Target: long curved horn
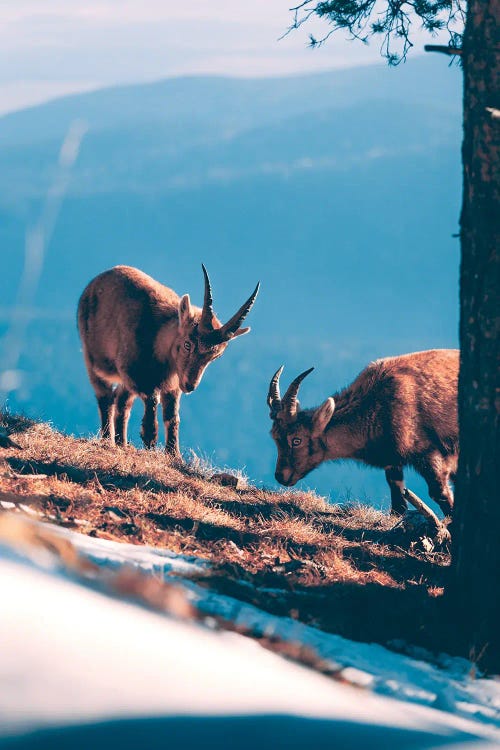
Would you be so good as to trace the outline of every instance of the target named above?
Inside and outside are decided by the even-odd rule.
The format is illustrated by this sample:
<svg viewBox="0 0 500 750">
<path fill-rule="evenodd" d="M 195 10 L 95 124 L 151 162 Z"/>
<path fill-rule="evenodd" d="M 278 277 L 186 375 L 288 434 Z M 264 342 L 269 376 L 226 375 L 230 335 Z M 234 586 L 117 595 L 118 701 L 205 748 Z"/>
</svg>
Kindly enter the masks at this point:
<svg viewBox="0 0 500 750">
<path fill-rule="evenodd" d="M 278 412 L 281 407 L 281 400 L 279 384 L 279 379 L 285 366 L 282 365 L 274 374 L 270 382 L 267 400 L 267 403 L 271 411 L 270 418 L 274 418 L 274 414 Z"/>
<path fill-rule="evenodd" d="M 250 296 L 246 301 L 227 323 L 215 332 L 220 341 L 227 341 L 232 337 L 239 327 L 250 311 L 256 299 L 260 286 L 260 282 L 259 282 Z"/>
<path fill-rule="evenodd" d="M 210 281 L 205 265 L 202 262 L 202 271 L 203 269 L 205 287 L 204 294 L 204 300 L 202 312 L 199 325 L 201 330 L 206 333 L 214 331 L 213 324 L 214 313 L 213 308 L 213 299 Z"/>
<path fill-rule="evenodd" d="M 294 379 L 288 388 L 282 400 L 282 407 L 289 415 L 294 416 L 297 411 L 297 397 L 300 385 L 305 378 L 315 369 L 312 367 L 303 372 Z"/>
</svg>

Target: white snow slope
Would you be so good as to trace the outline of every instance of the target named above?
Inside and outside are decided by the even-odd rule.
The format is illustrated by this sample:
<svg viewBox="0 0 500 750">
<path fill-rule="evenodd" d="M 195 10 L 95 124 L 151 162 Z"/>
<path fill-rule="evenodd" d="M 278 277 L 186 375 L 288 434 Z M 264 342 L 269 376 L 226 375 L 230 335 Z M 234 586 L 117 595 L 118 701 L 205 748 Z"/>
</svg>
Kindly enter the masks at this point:
<svg viewBox="0 0 500 750">
<path fill-rule="evenodd" d="M 132 566 L 165 578 L 174 576 L 201 610 L 250 626 L 257 633 L 265 632 L 312 646 L 319 654 L 345 667 L 344 677 L 359 687 L 335 681 L 263 649 L 253 639 L 158 614 L 94 590 L 7 547 L 0 547 L 0 748 L 129 748 L 225 747 L 253 749 L 315 747 L 363 748 L 500 747 L 500 683 L 488 679 L 471 680 L 466 662 L 442 658 L 442 668 L 393 653 L 377 645 L 356 643 L 263 612 L 251 606 L 215 594 L 183 578 L 193 569 L 206 567 L 206 561 L 190 560 L 154 549 L 110 542 L 51 527 L 51 531 L 68 538 L 84 557 L 105 566 Z M 429 707 L 433 703 L 446 711 Z"/>
</svg>

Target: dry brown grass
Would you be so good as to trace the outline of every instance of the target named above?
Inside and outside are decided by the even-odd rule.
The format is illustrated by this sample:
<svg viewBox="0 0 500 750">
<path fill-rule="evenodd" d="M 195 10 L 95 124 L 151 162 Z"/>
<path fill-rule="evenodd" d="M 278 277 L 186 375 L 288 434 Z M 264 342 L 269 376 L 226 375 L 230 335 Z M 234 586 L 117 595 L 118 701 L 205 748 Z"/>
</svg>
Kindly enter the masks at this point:
<svg viewBox="0 0 500 750">
<path fill-rule="evenodd" d="M 0 500 L 32 507 L 45 520 L 97 537 L 161 547 L 211 560 L 213 573 L 201 583 L 251 602 L 274 613 L 288 615 L 356 639 L 386 642 L 395 638 L 432 645 L 440 633 L 440 602 L 449 558 L 444 554 L 426 555 L 394 528 L 396 522 L 389 516 L 363 505 L 333 506 L 314 494 L 301 492 L 273 492 L 247 485 L 235 490 L 210 480 L 201 465 L 188 466 L 168 459 L 161 451 L 115 448 L 96 440 L 75 439 L 56 432 L 47 425 L 5 415 L 0 421 L 10 429 L 23 450 L 0 450 Z"/>
</svg>

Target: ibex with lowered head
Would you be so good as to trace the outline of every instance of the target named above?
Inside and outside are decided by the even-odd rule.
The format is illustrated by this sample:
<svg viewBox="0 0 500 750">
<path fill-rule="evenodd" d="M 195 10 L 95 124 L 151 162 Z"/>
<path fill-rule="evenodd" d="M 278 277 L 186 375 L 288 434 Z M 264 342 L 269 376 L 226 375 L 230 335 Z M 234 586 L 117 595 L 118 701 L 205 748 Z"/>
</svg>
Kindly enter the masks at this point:
<svg viewBox="0 0 500 750">
<path fill-rule="evenodd" d="M 253 305 L 259 289 L 259 284 L 248 299 L 226 324 L 222 325 L 214 314 L 211 286 L 206 269 L 202 265 L 205 284 L 203 309 L 191 305 L 189 295 L 180 298 L 176 293 L 137 269 L 125 266 L 118 266 L 101 274 L 91 281 L 82 294 L 78 307 L 78 323 L 88 375 L 97 399 L 101 422 L 101 436 L 123 446 L 127 441 L 127 426 L 133 402 L 138 395 L 145 403 L 141 434 L 145 447 L 155 447 L 158 435 L 157 406 L 161 399 L 166 439 L 166 451 L 176 456 L 180 456 L 178 435 L 179 417 L 179 404 L 181 393 L 190 393 L 197 387 L 208 364 L 222 355 L 229 341 L 250 331 L 240 327 Z"/>
<path fill-rule="evenodd" d="M 324 461 L 339 459 L 354 459 L 371 466 L 384 468 L 391 495 L 391 513 L 403 514 L 407 507 L 402 466 L 413 466 L 427 482 L 430 497 L 440 506 L 445 515 L 450 514 L 453 504 L 453 496 L 448 482 L 455 479 L 458 456 L 457 390 L 459 355 L 458 350 L 430 350 L 375 361 L 362 371 L 353 383 L 315 409 L 301 410 L 297 400 L 300 384 L 313 368 L 302 373 L 292 382 L 284 396 L 280 397 L 279 380 L 283 367 L 274 374 L 269 387 L 268 403 L 273 424 L 271 434 L 277 446 L 278 456 L 275 477 L 284 486 L 292 486 Z"/>
</svg>

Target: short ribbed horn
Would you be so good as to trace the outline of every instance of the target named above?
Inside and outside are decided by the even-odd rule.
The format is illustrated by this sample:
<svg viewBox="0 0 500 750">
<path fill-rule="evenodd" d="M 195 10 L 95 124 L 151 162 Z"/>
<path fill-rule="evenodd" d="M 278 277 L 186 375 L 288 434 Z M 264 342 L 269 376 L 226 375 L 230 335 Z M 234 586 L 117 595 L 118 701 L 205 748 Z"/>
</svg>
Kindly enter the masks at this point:
<svg viewBox="0 0 500 750">
<path fill-rule="evenodd" d="M 273 420 L 275 414 L 281 409 L 281 401 L 279 383 L 279 379 L 285 366 L 282 365 L 274 374 L 270 382 L 267 400 L 267 403 L 271 411 L 270 415 Z"/>
<path fill-rule="evenodd" d="M 282 400 L 282 407 L 290 416 L 294 416 L 297 411 L 297 397 L 300 385 L 305 378 L 315 369 L 312 367 L 303 372 L 294 379 L 288 388 Z"/>
<path fill-rule="evenodd" d="M 204 280 L 205 286 L 203 307 L 199 325 L 202 333 L 209 333 L 214 330 L 213 323 L 214 314 L 213 307 L 213 299 L 210 281 L 205 265 L 202 262 L 202 268 L 204 276 Z"/>
</svg>

